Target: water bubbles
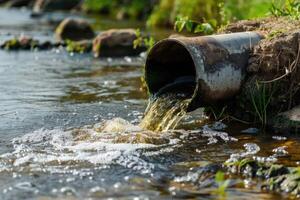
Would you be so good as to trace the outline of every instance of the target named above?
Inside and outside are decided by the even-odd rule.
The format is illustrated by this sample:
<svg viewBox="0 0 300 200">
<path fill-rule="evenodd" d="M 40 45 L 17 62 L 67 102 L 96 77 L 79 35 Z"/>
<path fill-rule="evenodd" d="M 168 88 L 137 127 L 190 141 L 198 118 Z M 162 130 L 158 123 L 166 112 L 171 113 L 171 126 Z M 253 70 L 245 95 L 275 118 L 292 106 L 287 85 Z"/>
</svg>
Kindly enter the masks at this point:
<svg viewBox="0 0 300 200">
<path fill-rule="evenodd" d="M 116 189 L 120 188 L 122 184 L 119 182 L 118 182 L 114 184 L 113 187 L 115 189 Z"/>
<path fill-rule="evenodd" d="M 260 148 L 257 144 L 253 143 L 247 143 L 245 144 L 244 145 L 244 146 L 246 150 L 247 151 L 243 154 L 246 155 L 253 155 L 257 154 L 260 150 Z"/>
<path fill-rule="evenodd" d="M 253 159 L 256 161 L 263 163 L 274 163 L 278 161 L 278 159 L 276 157 L 272 156 L 267 157 L 257 156 L 253 156 Z"/>
<path fill-rule="evenodd" d="M 110 80 L 105 80 L 107 81 L 104 81 L 103 86 L 105 87 L 112 88 L 117 85 L 115 84 L 118 82 Z"/>
<path fill-rule="evenodd" d="M 132 63 L 132 58 L 127 56 L 123 58 L 125 59 L 124 60 L 129 63 Z"/>
<path fill-rule="evenodd" d="M 284 141 L 287 140 L 287 137 L 281 136 L 272 136 L 272 139 L 280 141 Z"/>
<path fill-rule="evenodd" d="M 107 60 L 108 63 L 112 63 L 113 61 L 114 60 L 110 57 L 108 57 Z"/>
<path fill-rule="evenodd" d="M 226 142 L 233 141 L 235 142 L 239 140 L 235 138 L 228 135 L 228 133 L 224 132 L 214 131 L 211 129 L 207 127 L 205 127 L 202 132 L 203 132 L 202 135 L 203 137 L 207 137 L 208 139 L 208 143 L 206 144 L 214 144 L 218 142 L 219 141 L 218 138 L 222 139 L 221 140 Z"/>
<path fill-rule="evenodd" d="M 70 177 L 66 179 L 67 184 L 68 183 L 73 182 L 76 180 L 75 177 Z"/>
<path fill-rule="evenodd" d="M 60 190 L 61 193 L 68 196 L 76 196 L 76 190 L 72 187 L 62 187 Z"/>
<path fill-rule="evenodd" d="M 287 156 L 289 154 L 287 150 L 286 151 L 287 146 L 280 146 L 282 147 L 278 147 L 272 150 L 272 151 L 274 154 L 274 156 L 280 157 Z"/>
<path fill-rule="evenodd" d="M 201 153 L 203 151 L 199 149 L 196 149 L 195 152 L 197 153 Z"/>
</svg>

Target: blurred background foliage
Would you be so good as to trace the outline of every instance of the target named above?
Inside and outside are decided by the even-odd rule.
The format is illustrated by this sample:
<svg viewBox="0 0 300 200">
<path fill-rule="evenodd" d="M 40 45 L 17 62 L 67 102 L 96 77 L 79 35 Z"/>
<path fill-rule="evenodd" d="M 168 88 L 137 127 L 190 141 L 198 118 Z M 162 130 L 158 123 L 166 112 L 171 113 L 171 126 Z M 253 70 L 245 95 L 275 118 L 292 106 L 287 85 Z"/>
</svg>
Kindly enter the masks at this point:
<svg viewBox="0 0 300 200">
<path fill-rule="evenodd" d="M 273 7 L 280 8 L 290 2 L 299 2 L 299 0 L 85 0 L 83 8 L 88 12 L 94 12 L 102 14 L 108 14 L 118 19 L 128 19 L 145 20 L 149 27 L 167 26 L 172 27 L 178 17 L 187 17 L 188 19 L 197 21 L 203 23 L 209 23 L 215 27 L 226 24 L 229 22 L 244 19 L 248 19 L 264 17 L 268 15 Z"/>
</svg>

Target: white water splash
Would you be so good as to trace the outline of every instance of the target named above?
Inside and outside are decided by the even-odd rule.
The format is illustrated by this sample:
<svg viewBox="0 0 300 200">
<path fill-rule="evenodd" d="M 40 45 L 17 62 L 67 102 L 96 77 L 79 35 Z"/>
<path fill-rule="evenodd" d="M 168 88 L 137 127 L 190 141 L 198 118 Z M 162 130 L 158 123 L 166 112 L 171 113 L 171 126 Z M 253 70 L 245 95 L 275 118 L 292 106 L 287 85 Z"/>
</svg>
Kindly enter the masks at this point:
<svg viewBox="0 0 300 200">
<path fill-rule="evenodd" d="M 78 129 L 65 131 L 60 129 L 50 130 L 41 129 L 12 140 L 13 148 L 13 152 L 0 155 L 0 171 L 28 170 L 31 171 L 44 171 L 68 173 L 68 169 L 73 168 L 83 168 L 83 166 L 101 166 L 118 165 L 145 173 L 149 173 L 154 167 L 154 165 L 143 160 L 143 155 L 139 150 L 153 149 L 170 144 L 170 140 L 153 132 L 145 131 L 123 119 L 119 118 L 115 118 L 95 125 L 92 127 L 85 127 Z M 157 151 L 151 152 L 156 155 L 164 152 Z"/>
</svg>

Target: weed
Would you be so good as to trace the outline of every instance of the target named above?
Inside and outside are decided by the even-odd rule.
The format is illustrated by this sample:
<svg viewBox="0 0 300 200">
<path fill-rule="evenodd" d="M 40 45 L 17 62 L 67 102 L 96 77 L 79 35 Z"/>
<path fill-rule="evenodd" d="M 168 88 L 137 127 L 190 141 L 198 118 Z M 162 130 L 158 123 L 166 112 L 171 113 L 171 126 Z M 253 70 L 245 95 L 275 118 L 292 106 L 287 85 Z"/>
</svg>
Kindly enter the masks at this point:
<svg viewBox="0 0 300 200">
<path fill-rule="evenodd" d="M 69 52 L 78 53 L 82 53 L 89 52 L 92 48 L 92 44 L 84 41 L 80 42 L 75 42 L 70 40 L 66 40 L 66 50 Z"/>
<path fill-rule="evenodd" d="M 254 109 L 255 116 L 257 116 L 261 124 L 261 125 L 265 126 L 267 122 L 268 116 L 268 107 L 270 103 L 272 98 L 275 91 L 274 86 L 265 84 L 266 83 L 261 83 L 258 81 L 257 80 L 255 86 L 250 92 L 251 102 Z"/>
<path fill-rule="evenodd" d="M 225 176 L 224 172 L 220 171 L 218 171 L 215 176 L 215 180 L 218 186 L 218 188 L 213 192 L 216 194 L 222 197 L 225 197 L 226 195 L 226 189 L 228 188 L 230 181 L 231 180 L 225 180 Z"/>
<path fill-rule="evenodd" d="M 211 107 L 206 107 L 204 111 L 206 113 L 210 114 L 215 119 L 213 120 L 221 121 L 227 118 L 228 117 L 226 112 L 227 106 L 209 106 Z"/>
<path fill-rule="evenodd" d="M 174 26 L 175 31 L 180 32 L 184 31 L 184 30 L 190 33 L 201 33 L 205 35 L 213 34 L 214 30 L 213 26 L 209 23 L 202 23 L 192 20 L 190 20 L 188 16 L 184 17 L 177 16 Z"/>
<path fill-rule="evenodd" d="M 228 23 L 228 22 L 237 20 L 246 19 L 257 18 L 266 16 L 268 14 L 269 10 L 272 5 L 272 1 L 270 0 L 250 0 L 252 1 L 246 0 L 224 0 L 222 4 L 220 5 L 221 7 L 221 11 L 222 23 Z"/>
<path fill-rule="evenodd" d="M 285 30 L 281 29 L 277 30 L 275 30 L 271 31 L 267 36 L 267 40 L 268 38 L 269 40 L 277 37 L 281 34 L 285 32 Z"/>
<path fill-rule="evenodd" d="M 295 20 L 299 20 L 300 18 L 300 1 L 298 0 L 286 0 L 282 3 L 278 4 L 278 3 L 276 4 L 273 2 L 270 10 L 271 14 L 277 17 L 283 16 L 287 16 L 290 17 Z"/>
<path fill-rule="evenodd" d="M 134 49 L 138 48 L 139 47 L 145 47 L 147 48 L 147 52 L 149 52 L 154 45 L 155 44 L 155 40 L 154 38 L 150 36 L 151 37 L 146 37 L 142 36 L 140 29 L 137 29 L 136 32 L 136 37 L 138 37 L 134 40 L 133 45 Z"/>
</svg>

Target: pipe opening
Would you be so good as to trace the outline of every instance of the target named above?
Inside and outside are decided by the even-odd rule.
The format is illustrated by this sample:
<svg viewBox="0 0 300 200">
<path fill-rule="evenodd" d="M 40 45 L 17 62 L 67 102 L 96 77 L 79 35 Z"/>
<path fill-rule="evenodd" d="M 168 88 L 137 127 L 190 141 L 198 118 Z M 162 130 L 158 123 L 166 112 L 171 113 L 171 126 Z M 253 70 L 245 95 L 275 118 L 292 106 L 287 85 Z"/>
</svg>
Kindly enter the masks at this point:
<svg viewBox="0 0 300 200">
<path fill-rule="evenodd" d="M 152 49 L 149 54 L 147 58 L 145 70 L 145 76 L 149 91 L 151 95 L 159 95 L 160 93 L 164 93 L 171 90 L 181 91 L 185 92 L 190 92 L 192 95 L 196 86 L 196 72 L 194 63 L 192 58 L 189 52 L 184 45 L 177 41 L 173 39 L 166 39 L 156 44 Z"/>
</svg>

